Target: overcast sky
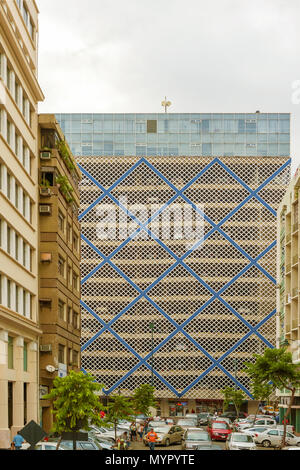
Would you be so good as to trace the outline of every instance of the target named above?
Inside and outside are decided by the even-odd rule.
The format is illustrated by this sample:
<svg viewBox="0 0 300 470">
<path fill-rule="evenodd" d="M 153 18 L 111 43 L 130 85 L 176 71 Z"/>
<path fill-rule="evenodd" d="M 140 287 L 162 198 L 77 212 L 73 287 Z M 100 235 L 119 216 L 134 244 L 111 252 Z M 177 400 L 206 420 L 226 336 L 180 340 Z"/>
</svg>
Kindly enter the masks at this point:
<svg viewBox="0 0 300 470">
<path fill-rule="evenodd" d="M 39 80 L 46 98 L 39 108 L 40 112 L 79 112 L 89 113 L 162 112 L 160 104 L 165 95 L 173 103 L 171 112 L 290 112 L 292 116 L 292 154 L 295 168 L 300 162 L 300 0 L 85 0 L 37 0 L 40 11 L 39 58 Z"/>
</svg>

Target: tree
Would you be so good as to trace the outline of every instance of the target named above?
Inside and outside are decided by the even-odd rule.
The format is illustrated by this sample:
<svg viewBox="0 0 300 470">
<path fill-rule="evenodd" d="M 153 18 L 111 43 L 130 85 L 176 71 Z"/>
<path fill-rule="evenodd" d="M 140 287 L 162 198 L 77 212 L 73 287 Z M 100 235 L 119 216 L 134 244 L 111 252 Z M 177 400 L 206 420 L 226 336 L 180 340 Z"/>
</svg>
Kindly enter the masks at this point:
<svg viewBox="0 0 300 470">
<path fill-rule="evenodd" d="M 251 378 L 254 384 L 266 385 L 270 383 L 273 392 L 277 389 L 282 390 L 286 389 L 291 393 L 289 405 L 283 419 L 284 427 L 283 437 L 281 447 L 285 447 L 286 433 L 286 429 L 287 419 L 290 414 L 294 401 L 294 398 L 296 390 L 300 385 L 300 370 L 299 365 L 294 364 L 292 360 L 292 354 L 286 351 L 286 347 L 278 349 L 266 349 L 263 355 L 254 354 L 253 356 L 256 360 L 255 363 L 245 363 L 246 368 L 245 371 Z"/>
<path fill-rule="evenodd" d="M 154 387 L 148 384 L 143 384 L 135 390 L 134 395 L 132 400 L 133 402 L 133 407 L 136 414 L 142 414 L 146 416 L 150 416 L 150 407 L 157 408 L 157 403 L 154 397 Z"/>
<path fill-rule="evenodd" d="M 64 432 L 75 432 L 81 429 L 88 431 L 89 423 L 99 425 L 103 423 L 99 413 L 104 410 L 104 408 L 95 392 L 102 390 L 103 386 L 94 382 L 94 378 L 81 372 L 77 372 L 71 371 L 69 375 L 63 378 L 56 377 L 53 382 L 53 387 L 50 393 L 42 398 L 52 401 L 52 413 L 55 417 L 53 425 L 52 431 L 60 435 Z M 59 447 L 60 440 L 57 447 Z"/>
<path fill-rule="evenodd" d="M 246 397 L 246 396 L 242 390 L 237 390 L 233 388 L 229 387 L 225 388 L 227 389 L 221 390 L 221 392 L 224 396 L 224 402 L 223 406 L 225 411 L 227 409 L 230 403 L 234 404 L 237 416 L 238 418 L 240 410 L 242 404 Z"/>
<path fill-rule="evenodd" d="M 117 426 L 120 420 L 127 419 L 131 419 L 134 414 L 134 410 L 132 400 L 128 398 L 126 398 L 121 395 L 115 395 L 110 398 L 109 403 L 107 407 L 107 414 L 104 421 L 108 424 L 111 423 L 113 424 L 115 433 L 115 440 L 117 440 Z"/>
<path fill-rule="evenodd" d="M 265 384 L 253 382 L 252 385 L 252 390 L 251 390 L 253 398 L 258 401 L 258 406 L 255 413 L 254 421 L 255 423 L 256 417 L 258 413 L 260 402 L 263 401 L 269 400 L 270 395 L 272 394 L 273 388 L 271 384 L 267 383 Z"/>
</svg>

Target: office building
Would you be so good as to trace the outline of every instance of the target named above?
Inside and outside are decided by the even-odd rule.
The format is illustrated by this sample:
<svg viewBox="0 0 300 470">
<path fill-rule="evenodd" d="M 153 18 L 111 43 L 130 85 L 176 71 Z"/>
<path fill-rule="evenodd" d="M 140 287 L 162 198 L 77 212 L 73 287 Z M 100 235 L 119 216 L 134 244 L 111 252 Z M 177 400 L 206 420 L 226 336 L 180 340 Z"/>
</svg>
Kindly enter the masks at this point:
<svg viewBox="0 0 300 470">
<path fill-rule="evenodd" d="M 241 388 L 251 400 L 249 380 L 243 371 L 243 362 L 252 360 L 252 354 L 276 345 L 276 212 L 290 179 L 290 114 L 265 114 L 257 112 L 245 114 L 57 114 L 58 119 L 82 172 L 80 221 L 82 228 L 82 248 L 81 269 L 82 369 L 105 385 L 104 394 L 119 392 L 128 396 L 142 383 L 154 383 L 162 415 L 181 414 L 188 410 L 222 405 L 221 390 L 228 386 Z"/>
<path fill-rule="evenodd" d="M 53 421 L 53 416 L 51 412 L 51 403 L 42 397 L 51 391 L 55 376 L 64 377 L 72 370 L 78 371 L 80 367 L 80 225 L 78 220 L 79 200 L 79 191 L 78 186 L 81 176 L 67 143 L 54 115 L 39 115 L 39 221 L 39 234 L 40 238 L 39 253 L 39 300 L 40 326 L 43 332 L 40 344 L 40 368 L 41 424 L 46 432 L 50 431 Z"/>
<path fill-rule="evenodd" d="M 278 288 L 277 291 L 277 347 L 286 346 L 288 351 L 292 353 L 294 364 L 300 364 L 300 318 L 299 313 L 300 309 L 299 298 L 300 287 L 299 275 L 300 271 L 299 260 L 299 206 L 300 184 L 300 173 L 298 169 L 287 189 L 287 191 L 278 209 L 278 228 L 277 271 Z M 295 396 L 291 414 L 291 422 L 295 427 L 296 432 L 300 432 L 300 388 Z M 290 395 L 288 391 L 277 391 L 280 398 L 280 412 L 282 419 L 285 413 L 285 409 L 289 403 Z"/>
<path fill-rule="evenodd" d="M 32 419 L 39 421 L 38 371 L 39 354 L 38 347 L 41 331 L 38 319 L 38 267 L 37 263 L 38 249 L 38 227 L 37 142 L 37 103 L 44 99 L 37 78 L 38 9 L 35 0 L 27 1 L 1 1 L 0 6 L 0 235 L 0 421 L 0 448 L 8 448 L 15 433 Z"/>
</svg>

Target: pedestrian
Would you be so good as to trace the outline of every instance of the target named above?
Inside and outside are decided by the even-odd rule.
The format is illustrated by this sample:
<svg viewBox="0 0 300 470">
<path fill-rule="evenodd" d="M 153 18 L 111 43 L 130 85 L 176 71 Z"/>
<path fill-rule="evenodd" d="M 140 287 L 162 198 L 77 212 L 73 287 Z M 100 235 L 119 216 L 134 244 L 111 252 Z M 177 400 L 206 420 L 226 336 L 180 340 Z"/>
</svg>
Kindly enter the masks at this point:
<svg viewBox="0 0 300 470">
<path fill-rule="evenodd" d="M 20 435 L 19 430 L 13 440 L 14 446 L 15 446 L 15 450 L 20 450 L 22 446 L 22 445 L 25 441 L 23 437 Z"/>
<path fill-rule="evenodd" d="M 155 443 L 158 438 L 158 437 L 153 428 L 152 427 L 150 431 L 146 436 L 146 440 L 148 441 L 149 445 L 150 451 L 155 450 Z"/>
<path fill-rule="evenodd" d="M 148 432 L 148 423 L 147 419 L 144 423 L 144 430 L 145 436 Z"/>
<path fill-rule="evenodd" d="M 139 434 L 141 442 L 142 442 L 144 430 L 144 426 L 142 422 L 139 427 Z"/>
<path fill-rule="evenodd" d="M 120 437 L 123 441 L 124 441 L 126 450 L 130 447 L 130 440 L 127 432 L 125 430 Z"/>
<path fill-rule="evenodd" d="M 276 423 L 279 424 L 279 416 L 278 413 L 275 417 Z"/>
<path fill-rule="evenodd" d="M 136 441 L 137 439 L 137 431 L 135 422 L 133 421 L 130 426 L 130 433 L 131 441 Z"/>
<path fill-rule="evenodd" d="M 11 442 L 10 450 L 15 450 L 15 446 L 14 442 Z"/>
</svg>

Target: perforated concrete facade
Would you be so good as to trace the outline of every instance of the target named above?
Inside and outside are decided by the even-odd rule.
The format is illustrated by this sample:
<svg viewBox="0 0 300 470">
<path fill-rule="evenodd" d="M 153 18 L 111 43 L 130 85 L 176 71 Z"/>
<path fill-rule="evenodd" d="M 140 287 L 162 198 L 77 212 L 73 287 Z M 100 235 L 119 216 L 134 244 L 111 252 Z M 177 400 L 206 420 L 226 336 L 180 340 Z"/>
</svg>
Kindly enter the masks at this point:
<svg viewBox="0 0 300 470">
<path fill-rule="evenodd" d="M 290 176 L 290 161 L 288 157 L 123 157 L 86 156 L 76 158 L 84 177 L 81 184 L 82 272 L 82 368 L 104 384 L 106 394 L 118 391 L 129 396 L 139 384 L 151 383 L 152 363 L 157 398 L 221 399 L 220 390 L 227 386 L 238 386 L 250 396 L 248 379 L 242 371 L 244 361 L 251 361 L 253 352 L 262 352 L 276 343 L 276 210 L 285 192 Z M 202 221 L 202 235 L 191 243 L 196 221 Z M 192 214 L 185 229 L 181 231 L 183 210 L 188 208 Z M 170 231 L 166 234 L 163 230 L 166 210 L 172 214 Z M 152 353 L 151 330 L 149 326 L 153 321 L 155 326 Z M 103 235 L 104 225 L 107 240 Z"/>
</svg>

